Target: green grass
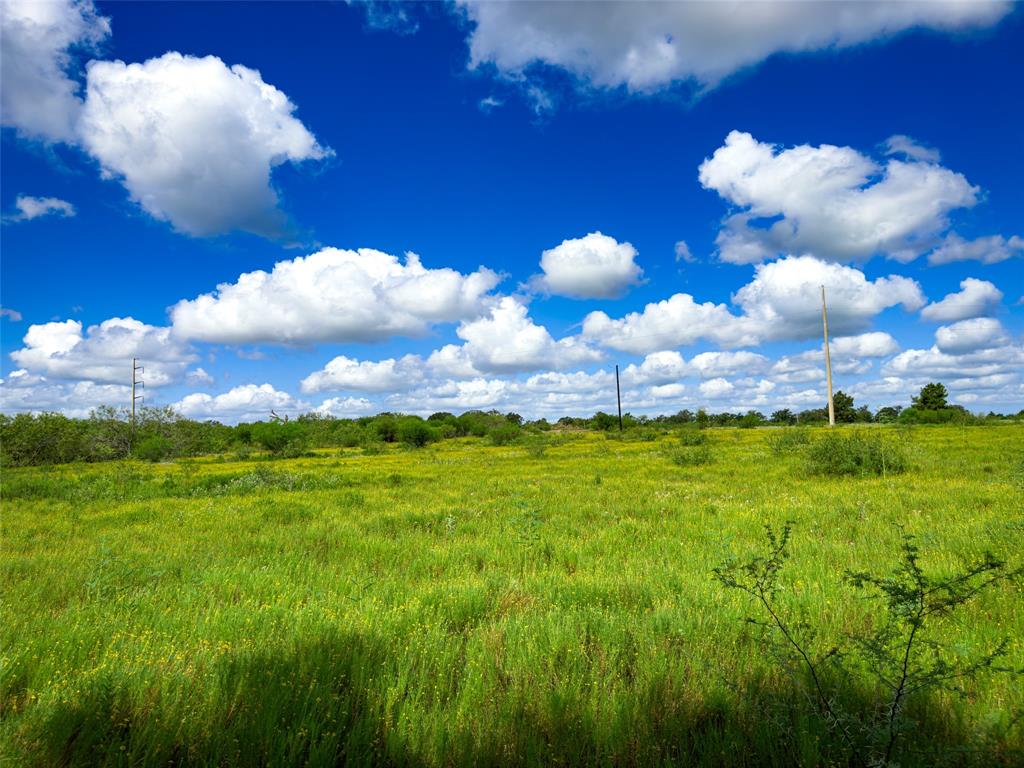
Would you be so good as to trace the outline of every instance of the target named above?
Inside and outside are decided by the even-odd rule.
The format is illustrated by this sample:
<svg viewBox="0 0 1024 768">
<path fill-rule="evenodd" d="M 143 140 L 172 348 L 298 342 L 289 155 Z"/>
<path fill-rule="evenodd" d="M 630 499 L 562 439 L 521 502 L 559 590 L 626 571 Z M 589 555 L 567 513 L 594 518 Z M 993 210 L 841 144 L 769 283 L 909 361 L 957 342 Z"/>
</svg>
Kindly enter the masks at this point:
<svg viewBox="0 0 1024 768">
<path fill-rule="evenodd" d="M 903 475 L 835 478 L 807 474 L 802 453 L 771 451 L 771 430 L 709 430 L 710 464 L 678 466 L 672 459 L 680 438 L 610 440 L 599 434 L 553 435 L 543 451 L 468 439 L 368 456 L 358 449 L 278 462 L 205 460 L 177 465 L 136 463 L 5 470 L 3 480 L 1 757 L 12 765 L 274 765 L 396 764 L 417 766 L 535 764 L 846 765 L 842 744 L 811 712 L 796 681 L 761 650 L 744 619 L 755 611 L 741 596 L 716 585 L 711 570 L 727 557 L 760 550 L 763 524 L 796 523 L 782 604 L 818 627 L 820 644 L 872 621 L 871 610 L 841 585 L 844 569 L 888 571 L 896 561 L 901 527 L 919 537 L 925 568 L 946 572 L 987 549 L 1018 563 L 1024 550 L 1024 427 L 927 427 L 901 435 L 910 465 Z M 915 747 L 938 745 L 955 765 L 1021 765 L 1024 693 L 1019 677 L 992 675 L 967 684 L 964 696 L 942 692 L 910 702 L 920 728 L 909 735 L 901 765 L 932 764 Z M 1024 668 L 1024 596 L 1018 584 L 986 592 L 942 631 L 966 653 L 1012 637 L 1007 666 Z M 867 707 L 871 692 L 855 679 L 837 691 L 847 709 Z"/>
</svg>

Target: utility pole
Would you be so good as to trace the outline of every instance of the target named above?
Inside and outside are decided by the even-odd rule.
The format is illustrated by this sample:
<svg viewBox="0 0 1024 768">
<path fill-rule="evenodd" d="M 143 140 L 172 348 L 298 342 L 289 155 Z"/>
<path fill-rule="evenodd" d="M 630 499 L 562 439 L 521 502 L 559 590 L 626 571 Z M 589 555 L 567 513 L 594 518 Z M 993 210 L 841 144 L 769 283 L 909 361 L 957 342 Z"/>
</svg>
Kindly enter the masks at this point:
<svg viewBox="0 0 1024 768">
<path fill-rule="evenodd" d="M 144 382 L 139 377 L 139 373 L 144 373 L 144 367 L 137 364 L 137 358 L 132 358 L 131 397 L 130 447 L 134 441 L 136 422 L 136 403 L 139 399 L 143 399 L 143 395 L 136 395 L 136 387 L 140 386 L 144 388 Z"/>
<path fill-rule="evenodd" d="M 824 346 L 827 379 L 828 397 L 828 404 L 829 426 L 834 428 L 835 424 L 835 418 L 833 396 L 832 371 L 831 370 L 827 315 L 825 295 L 825 287 L 821 285 Z"/>
<path fill-rule="evenodd" d="M 622 413 L 621 404 L 621 395 L 619 379 L 619 367 L 617 363 L 615 367 L 616 377 L 616 385 L 617 397 L 618 413 L 619 431 L 623 431 Z"/>
</svg>

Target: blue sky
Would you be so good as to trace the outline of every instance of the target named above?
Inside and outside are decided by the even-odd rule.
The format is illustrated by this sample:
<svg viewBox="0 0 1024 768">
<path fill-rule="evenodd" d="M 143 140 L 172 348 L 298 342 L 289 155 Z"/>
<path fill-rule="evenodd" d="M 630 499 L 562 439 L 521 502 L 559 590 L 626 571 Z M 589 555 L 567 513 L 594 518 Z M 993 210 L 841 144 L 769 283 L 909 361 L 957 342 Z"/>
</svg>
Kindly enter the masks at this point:
<svg viewBox="0 0 1024 768">
<path fill-rule="evenodd" d="M 2 184 L 2 409 L 83 412 L 101 403 L 126 404 L 130 357 L 147 365 L 147 403 L 172 404 L 188 415 L 229 421 L 317 409 L 343 416 L 389 410 L 424 413 L 494 407 L 554 418 L 614 407 L 613 366 L 622 367 L 627 410 L 819 408 L 825 395 L 816 291 L 825 283 L 834 315 L 836 385 L 870 406 L 905 404 L 925 381 L 940 380 L 971 410 L 1019 410 L 1024 404 L 1022 192 L 1024 107 L 1012 73 L 1024 71 L 1024 12 L 1002 3 L 890 5 L 850 15 L 837 4 L 597 4 L 350 5 L 327 3 L 84 3 L 4 4 Z"/>
</svg>

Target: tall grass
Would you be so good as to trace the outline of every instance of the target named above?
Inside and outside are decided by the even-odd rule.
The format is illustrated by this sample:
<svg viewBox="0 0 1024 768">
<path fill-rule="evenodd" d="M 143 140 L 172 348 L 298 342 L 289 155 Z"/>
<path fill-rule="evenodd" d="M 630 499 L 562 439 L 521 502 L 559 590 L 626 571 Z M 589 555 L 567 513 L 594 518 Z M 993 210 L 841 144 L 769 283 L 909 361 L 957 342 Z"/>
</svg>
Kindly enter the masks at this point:
<svg viewBox="0 0 1024 768">
<path fill-rule="evenodd" d="M 678 440 L 612 441 L 587 433 L 550 441 L 541 461 L 528 458 L 522 445 L 490 446 L 485 439 L 364 455 L 358 450 L 276 462 L 99 465 L 5 471 L 0 688 L 0 752 L 10 765 L 548 765 L 552 764 L 843 765 L 845 746 L 747 630 L 748 603 L 717 586 L 710 575 L 725 553 L 757 547 L 763 525 L 796 521 L 781 599 L 813 620 L 820 648 L 864 624 L 870 607 L 833 589 L 837 572 L 872 570 L 899 557 L 901 528 L 927 542 L 927 572 L 952 572 L 985 549 L 1009 560 L 1019 556 L 1024 528 L 1015 463 L 1024 429 L 922 428 L 915 433 L 914 466 L 902 475 L 816 476 L 799 471 L 799 460 L 769 458 L 765 430 L 734 430 L 715 438 L 715 461 L 679 472 L 663 456 Z M 1012 677 L 972 682 L 967 699 L 930 694 L 908 702 L 920 726 L 897 757 L 903 766 L 928 766 L 951 754 L 958 765 L 1010 765 L 1021 762 L 1023 689 Z M 1024 605 L 1018 585 L 1002 585 L 966 606 L 959 622 L 943 630 L 970 655 L 1001 636 L 1024 637 Z M 871 708 L 870 676 L 852 677 L 831 688 L 847 713 Z M 1024 668 L 1024 645 L 1012 639 L 1005 665 Z"/>
</svg>

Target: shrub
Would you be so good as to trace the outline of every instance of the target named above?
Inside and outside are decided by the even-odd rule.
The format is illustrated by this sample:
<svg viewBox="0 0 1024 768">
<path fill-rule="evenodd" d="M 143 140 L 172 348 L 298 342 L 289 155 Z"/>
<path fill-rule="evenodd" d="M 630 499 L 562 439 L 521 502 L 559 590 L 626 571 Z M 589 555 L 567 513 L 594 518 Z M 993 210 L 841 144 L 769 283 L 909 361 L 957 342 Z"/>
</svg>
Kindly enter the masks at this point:
<svg viewBox="0 0 1024 768">
<path fill-rule="evenodd" d="M 133 453 L 137 458 L 154 463 L 166 459 L 171 455 L 173 447 L 171 441 L 166 438 L 159 435 L 151 435 L 140 441 L 135 447 Z"/>
<path fill-rule="evenodd" d="M 811 474 L 838 476 L 853 476 L 882 475 L 905 472 L 908 465 L 907 458 L 901 447 L 877 433 L 857 432 L 847 434 L 832 431 L 807 446 L 805 454 L 807 471 Z"/>
<path fill-rule="evenodd" d="M 542 434 L 534 434 L 522 439 L 521 442 L 527 453 L 531 458 L 540 459 L 544 457 L 548 446 L 548 439 Z"/>
<path fill-rule="evenodd" d="M 439 435 L 437 431 L 425 422 L 417 418 L 408 418 L 398 422 L 397 433 L 398 439 L 404 444 L 412 447 L 419 448 L 439 439 Z"/>
<path fill-rule="evenodd" d="M 809 429 L 797 427 L 782 429 L 768 437 L 767 443 L 773 454 L 778 455 L 791 453 L 802 449 L 809 444 L 811 437 Z"/>
<path fill-rule="evenodd" d="M 679 466 L 697 466 L 707 464 L 711 462 L 713 458 L 710 448 L 706 443 L 701 445 L 685 446 L 669 450 L 666 455 L 673 463 Z"/>
<path fill-rule="evenodd" d="M 301 455 L 305 449 L 307 441 L 306 427 L 298 422 L 259 422 L 252 425 L 251 432 L 253 440 L 276 457 L 292 457 Z"/>
<path fill-rule="evenodd" d="M 679 440 L 682 446 L 698 446 L 707 444 L 707 436 L 704 432 L 694 428 L 682 429 L 679 435 Z"/>
<path fill-rule="evenodd" d="M 1011 639 L 1007 637 L 986 648 L 966 654 L 960 644 L 949 641 L 950 628 L 962 623 L 951 618 L 984 591 L 1021 579 L 1024 567 L 1013 567 L 988 552 L 950 576 L 927 573 L 922 567 L 919 547 L 912 536 L 903 534 L 900 560 L 890 573 L 846 572 L 845 582 L 871 603 L 869 620 L 857 623 L 829 649 L 815 647 L 818 627 L 793 616 L 780 596 L 784 589 L 780 575 L 790 557 L 791 522 L 778 533 L 767 525 L 768 552 L 744 562 L 731 557 L 712 571 L 721 586 L 747 594 L 764 618 L 748 618 L 745 622 L 758 628 L 758 640 L 768 655 L 806 687 L 804 692 L 816 715 L 845 742 L 845 758 L 834 763 L 861 766 L 893 766 L 902 764 L 903 743 L 911 730 L 923 731 L 922 723 L 913 721 L 918 711 L 907 705 L 931 689 L 968 696 L 963 685 L 993 672 L 1014 674 L 1015 670 L 997 663 L 1009 655 Z M 863 669 L 874 677 L 874 701 L 860 711 L 844 708 L 834 681 L 851 679 Z"/>
<path fill-rule="evenodd" d="M 519 427 L 510 423 L 503 426 L 500 426 L 490 430 L 488 436 L 492 444 L 498 446 L 503 446 L 512 444 L 519 438 L 521 431 Z"/>
<path fill-rule="evenodd" d="M 386 443 L 392 443 L 397 441 L 398 437 L 398 425 L 394 417 L 388 414 L 383 414 L 376 417 L 373 422 L 373 426 L 380 440 Z"/>
</svg>

